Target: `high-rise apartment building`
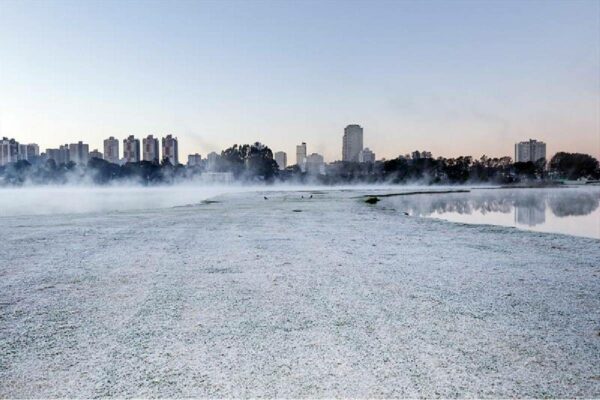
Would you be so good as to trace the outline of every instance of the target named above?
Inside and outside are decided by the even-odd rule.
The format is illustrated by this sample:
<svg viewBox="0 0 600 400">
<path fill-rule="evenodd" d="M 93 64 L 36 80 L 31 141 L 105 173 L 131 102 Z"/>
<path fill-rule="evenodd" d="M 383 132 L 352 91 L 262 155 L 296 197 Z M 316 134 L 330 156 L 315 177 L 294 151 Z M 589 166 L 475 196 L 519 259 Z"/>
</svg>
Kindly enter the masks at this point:
<svg viewBox="0 0 600 400">
<path fill-rule="evenodd" d="M 30 160 L 36 160 L 39 158 L 40 154 L 39 145 L 35 143 L 29 143 L 31 144 L 27 144 L 27 159 Z"/>
<path fill-rule="evenodd" d="M 307 146 L 305 142 L 300 143 L 302 144 L 296 146 L 296 164 L 301 170 L 303 172 L 305 171 L 305 167 L 307 155 Z"/>
<path fill-rule="evenodd" d="M 119 148 L 119 141 L 112 136 L 105 140 L 104 141 L 104 160 L 105 160 L 111 163 L 118 164 L 120 163 Z"/>
<path fill-rule="evenodd" d="M 178 152 L 178 142 L 177 138 L 173 138 L 172 135 L 168 135 L 162 138 L 162 147 L 163 159 L 168 159 L 172 165 L 179 165 Z"/>
<path fill-rule="evenodd" d="M 157 164 L 160 162 L 159 147 L 159 142 L 158 138 L 154 138 L 152 134 L 143 139 L 143 160 L 145 161 L 152 162 Z"/>
<path fill-rule="evenodd" d="M 515 162 L 535 162 L 541 159 L 546 159 L 546 144 L 543 142 L 531 139 L 528 141 L 526 141 L 515 144 Z"/>
<path fill-rule="evenodd" d="M 287 165 L 287 155 L 284 151 L 279 151 L 274 154 L 274 159 L 277 163 L 280 170 L 286 169 Z"/>
<path fill-rule="evenodd" d="M 70 162 L 70 155 L 69 146 L 68 144 L 64 144 L 59 147 L 59 156 L 58 160 L 59 160 L 58 164 L 66 164 Z"/>
<path fill-rule="evenodd" d="M 363 151 L 363 128 L 359 125 L 353 124 L 355 125 L 348 125 L 344 130 L 343 142 L 342 157 L 342 161 L 355 162 L 359 162 L 359 154 L 362 149 Z"/>
<path fill-rule="evenodd" d="M 130 136 L 123 140 L 123 158 L 125 163 L 132 162 L 140 162 L 140 143 L 139 139 L 136 139 L 132 134 Z"/>
<path fill-rule="evenodd" d="M 0 166 L 3 166 L 9 163 L 17 162 L 19 159 L 19 143 L 14 139 L 9 139 L 4 136 L 0 142 Z"/>
<path fill-rule="evenodd" d="M 19 144 L 18 147 L 18 160 L 27 160 L 27 145 L 25 144 Z"/>
<path fill-rule="evenodd" d="M 89 145 L 79 141 L 78 143 L 74 143 L 69 145 L 69 160 L 77 164 L 84 165 L 88 164 L 89 156 Z"/>
<path fill-rule="evenodd" d="M 28 144 L 19 144 L 19 160 L 25 160 L 31 163 L 35 163 L 39 157 L 39 146 L 34 143 Z"/>
</svg>

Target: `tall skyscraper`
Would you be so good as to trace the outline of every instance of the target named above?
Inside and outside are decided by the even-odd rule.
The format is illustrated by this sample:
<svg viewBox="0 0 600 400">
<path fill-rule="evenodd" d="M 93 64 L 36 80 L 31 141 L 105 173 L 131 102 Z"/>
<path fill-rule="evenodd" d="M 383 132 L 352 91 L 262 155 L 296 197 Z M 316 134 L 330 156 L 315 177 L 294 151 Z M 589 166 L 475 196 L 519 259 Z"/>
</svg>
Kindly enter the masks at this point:
<svg viewBox="0 0 600 400">
<path fill-rule="evenodd" d="M 296 146 L 296 164 L 301 170 L 303 172 L 305 171 L 305 167 L 307 155 L 307 146 L 305 142 L 300 143 L 302 144 Z"/>
<path fill-rule="evenodd" d="M 75 163 L 82 165 L 86 165 L 89 159 L 89 145 L 79 141 L 78 143 L 70 144 L 69 147 L 69 159 Z"/>
<path fill-rule="evenodd" d="M 27 145 L 25 144 L 19 144 L 18 149 L 18 159 L 21 160 L 27 160 Z"/>
<path fill-rule="evenodd" d="M 546 144 L 543 142 L 531 139 L 528 141 L 526 141 L 515 144 L 515 162 L 535 162 L 541 159 L 546 159 Z"/>
<path fill-rule="evenodd" d="M 154 138 L 152 134 L 143 139 L 143 160 L 159 164 L 160 161 L 159 150 L 159 143 L 158 138 Z"/>
<path fill-rule="evenodd" d="M 123 157 L 125 163 L 132 162 L 140 162 L 140 143 L 139 139 L 137 139 L 131 134 L 129 137 L 123 140 Z"/>
<path fill-rule="evenodd" d="M 17 162 L 19 159 L 19 143 L 14 139 L 9 139 L 4 136 L 0 142 L 0 166 L 3 166 L 9 163 Z"/>
<path fill-rule="evenodd" d="M 63 145 L 59 146 L 58 153 L 58 159 L 56 160 L 57 164 L 66 164 L 70 162 L 70 154 L 69 147 L 68 143 Z"/>
<path fill-rule="evenodd" d="M 359 162 L 359 153 L 363 148 L 363 128 L 359 125 L 348 125 L 344 130 L 343 142 L 342 157 L 343 161 L 355 162 Z"/>
<path fill-rule="evenodd" d="M 105 140 L 104 141 L 104 160 L 105 160 L 111 163 L 118 164 L 120 163 L 119 148 L 119 141 L 112 136 Z"/>
<path fill-rule="evenodd" d="M 286 169 L 287 165 L 287 155 L 284 151 L 279 151 L 274 154 L 274 159 L 277 163 L 280 170 Z"/>
<path fill-rule="evenodd" d="M 177 138 L 173 138 L 172 135 L 168 135 L 162 138 L 162 145 L 163 159 L 168 159 L 172 165 L 179 165 L 178 152 L 178 142 Z"/>
</svg>

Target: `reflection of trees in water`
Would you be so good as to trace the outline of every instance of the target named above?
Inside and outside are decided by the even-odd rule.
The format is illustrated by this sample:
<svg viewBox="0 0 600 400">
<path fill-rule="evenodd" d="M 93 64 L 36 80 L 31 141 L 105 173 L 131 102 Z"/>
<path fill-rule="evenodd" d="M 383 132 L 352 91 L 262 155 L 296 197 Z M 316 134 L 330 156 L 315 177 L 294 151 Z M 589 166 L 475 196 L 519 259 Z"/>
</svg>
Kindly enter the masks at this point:
<svg viewBox="0 0 600 400">
<path fill-rule="evenodd" d="M 477 212 L 484 214 L 491 212 L 510 213 L 514 209 L 517 222 L 529 225 L 541 224 L 545 221 L 546 204 L 548 204 L 554 215 L 560 217 L 576 215 L 586 215 L 598 208 L 600 201 L 600 192 L 586 192 L 578 190 L 561 189 L 549 190 L 534 190 L 521 189 L 517 190 L 485 190 L 468 193 L 419 195 L 391 198 L 399 210 L 406 211 L 413 215 L 424 216 L 447 213 L 470 214 Z"/>
<path fill-rule="evenodd" d="M 425 216 L 435 213 L 441 214 L 446 213 L 471 214 L 476 211 L 485 214 L 491 212 L 510 213 L 515 205 L 517 201 L 512 193 L 506 193 L 502 195 L 485 191 L 473 193 L 420 195 L 398 198 L 395 202 L 398 208 L 404 211 L 407 211 L 414 215 Z M 522 203 L 532 205 L 535 201 L 535 197 L 519 200 L 520 205 Z M 542 201 L 540 206 L 544 207 L 544 202 Z"/>
<path fill-rule="evenodd" d="M 598 208 L 600 204 L 600 193 L 579 191 L 579 193 L 565 193 L 557 196 L 551 195 L 548 198 L 548 204 L 554 215 L 559 217 L 574 216 L 581 216 L 590 214 Z"/>
</svg>

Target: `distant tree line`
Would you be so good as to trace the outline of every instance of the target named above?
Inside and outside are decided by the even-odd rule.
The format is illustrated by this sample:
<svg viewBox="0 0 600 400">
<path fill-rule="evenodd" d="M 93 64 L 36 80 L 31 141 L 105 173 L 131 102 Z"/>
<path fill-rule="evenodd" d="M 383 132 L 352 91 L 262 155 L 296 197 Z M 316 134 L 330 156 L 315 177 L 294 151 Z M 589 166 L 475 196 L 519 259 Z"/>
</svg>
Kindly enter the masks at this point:
<svg viewBox="0 0 600 400">
<path fill-rule="evenodd" d="M 469 156 L 453 158 L 421 158 L 415 159 L 402 157 L 373 163 L 335 162 L 327 165 L 327 175 L 312 175 L 302 171 L 295 165 L 280 171 L 269 147 L 258 142 L 253 144 L 234 145 L 223 151 L 210 168 L 210 172 L 230 173 L 238 182 L 267 182 L 292 181 L 298 183 L 340 184 L 345 183 L 411 183 L 434 184 L 459 184 L 472 183 L 511 184 L 521 182 L 587 178 L 594 180 L 600 179 L 599 161 L 587 154 L 559 152 L 548 163 L 542 159 L 537 162 L 513 163 L 510 157 L 492 158 L 484 156 L 476 160 Z M 102 184 L 132 181 L 143 185 L 165 184 L 197 178 L 208 172 L 206 166 L 196 166 L 172 165 L 167 159 L 159 164 L 145 161 L 120 165 L 93 157 L 86 165 L 77 165 L 72 162 L 60 165 L 52 160 L 32 165 L 26 160 L 0 167 L 0 185 L 85 183 Z"/>
<path fill-rule="evenodd" d="M 172 182 L 178 177 L 184 177 L 186 168 L 182 165 L 174 166 L 167 162 L 159 164 L 145 161 L 120 165 L 114 164 L 99 158 L 91 158 L 86 166 L 77 165 L 73 162 L 58 164 L 52 159 L 33 165 L 26 161 L 19 161 L 4 167 L 0 171 L 0 182 L 7 184 L 21 184 L 25 183 L 38 184 L 56 184 L 83 183 L 106 184 L 111 182 L 131 180 L 142 184 L 163 183 Z"/>
<path fill-rule="evenodd" d="M 582 178 L 594 180 L 600 179 L 600 172 L 598 160 L 586 154 L 570 153 L 556 153 L 548 165 L 545 159 L 541 159 L 536 162 L 519 162 L 513 163 L 510 157 L 490 158 L 484 155 L 479 159 L 474 159 L 470 156 L 463 156 L 455 158 L 423 158 L 415 159 L 400 157 L 394 159 L 365 164 L 345 162 L 337 162 L 330 165 L 330 173 L 319 178 L 324 183 L 364 182 L 371 183 L 383 182 L 394 183 L 454 184 L 478 183 L 511 184 L 522 182 L 558 180 L 576 180 Z"/>
</svg>

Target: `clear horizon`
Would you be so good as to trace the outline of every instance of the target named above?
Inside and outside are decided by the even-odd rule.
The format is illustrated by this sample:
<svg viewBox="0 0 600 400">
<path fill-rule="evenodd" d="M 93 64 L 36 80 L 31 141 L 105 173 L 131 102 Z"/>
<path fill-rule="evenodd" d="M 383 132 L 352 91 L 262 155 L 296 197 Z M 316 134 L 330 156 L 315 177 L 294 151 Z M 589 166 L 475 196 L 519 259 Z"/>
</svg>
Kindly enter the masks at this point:
<svg viewBox="0 0 600 400">
<path fill-rule="evenodd" d="M 296 143 L 307 142 L 309 153 L 318 152 L 328 161 L 341 160 L 343 128 L 355 122 L 364 128 L 364 145 L 374 151 L 378 158 L 392 158 L 417 150 L 429 150 L 436 156 L 513 156 L 514 143 L 531 138 L 546 141 L 548 157 L 560 150 L 600 156 L 600 1 L 510 2 L 301 2 L 25 2 L 7 1 L 0 3 L 0 135 L 40 144 L 40 151 L 81 140 L 102 151 L 102 141 L 111 135 L 117 138 L 173 135 L 179 138 L 181 160 L 194 153 L 218 152 L 236 143 L 264 142 L 274 151 L 285 151 L 293 163 Z"/>
</svg>

